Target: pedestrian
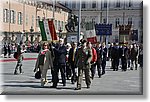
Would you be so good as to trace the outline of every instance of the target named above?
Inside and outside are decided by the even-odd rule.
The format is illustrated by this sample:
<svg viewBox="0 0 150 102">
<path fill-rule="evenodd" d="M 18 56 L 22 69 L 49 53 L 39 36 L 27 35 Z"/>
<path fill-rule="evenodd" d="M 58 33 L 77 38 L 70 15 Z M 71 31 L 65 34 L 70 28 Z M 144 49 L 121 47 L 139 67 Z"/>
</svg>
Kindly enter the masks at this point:
<svg viewBox="0 0 150 102">
<path fill-rule="evenodd" d="M 139 47 L 139 52 L 138 61 L 141 68 L 143 68 L 143 46 L 142 43 Z"/>
<path fill-rule="evenodd" d="M 73 85 L 76 81 L 77 79 L 77 77 L 75 69 L 76 68 L 75 63 L 75 59 L 77 52 L 77 43 L 72 42 L 74 43 L 72 43 L 72 48 L 70 49 L 68 59 L 68 63 L 69 63 L 71 67 L 72 76 L 71 77 L 71 81 Z"/>
<path fill-rule="evenodd" d="M 121 61 L 122 67 L 122 71 L 126 71 L 127 69 L 127 64 L 128 54 L 128 50 L 126 46 L 124 45 L 121 50 Z"/>
<path fill-rule="evenodd" d="M 96 64 L 99 78 L 101 78 L 101 73 L 102 75 L 101 71 L 102 57 L 102 51 L 101 44 L 99 43 L 97 43 L 96 46 L 95 50 L 96 48 L 97 58 Z M 96 71 L 96 70 L 95 69 L 95 71 Z"/>
<path fill-rule="evenodd" d="M 82 43 L 81 48 L 78 49 L 77 54 L 75 60 L 75 64 L 77 65 L 78 69 L 78 73 L 77 88 L 76 86 L 75 90 L 81 90 L 81 85 L 83 78 L 82 80 L 83 76 L 83 72 L 85 75 L 85 79 L 87 87 L 88 88 L 90 88 L 91 83 L 90 74 L 91 63 L 92 57 L 92 49 L 88 47 L 90 43 L 88 42 L 87 44 L 85 40 L 83 40 Z"/>
<path fill-rule="evenodd" d="M 107 49 L 105 45 L 105 43 L 103 43 L 102 46 L 102 75 L 106 74 L 105 73 L 105 70 L 107 57 Z"/>
<path fill-rule="evenodd" d="M 6 57 L 8 49 L 8 48 L 6 43 L 4 43 L 4 48 L 3 46 L 4 52 L 4 58 L 8 58 Z"/>
<path fill-rule="evenodd" d="M 118 71 L 119 61 L 119 48 L 118 43 L 114 43 L 114 45 L 111 50 L 111 51 L 112 65 L 113 71 Z"/>
<path fill-rule="evenodd" d="M 66 46 L 67 53 L 66 58 L 66 76 L 68 81 L 71 76 L 71 67 L 70 66 L 68 56 L 69 58 L 69 52 L 71 48 L 71 44 L 69 43 L 67 43 Z"/>
<path fill-rule="evenodd" d="M 91 43 L 89 43 L 89 44 L 89 48 L 92 49 L 92 55 L 91 68 L 91 78 L 94 79 L 96 67 L 97 55 L 96 49 L 94 47 L 93 48 Z"/>
<path fill-rule="evenodd" d="M 41 73 L 41 86 L 44 87 L 44 85 L 48 83 L 47 77 L 47 73 L 48 69 L 53 68 L 53 59 L 51 51 L 49 49 L 49 44 L 46 42 L 45 41 L 42 45 L 42 49 L 38 55 L 35 66 L 34 72 L 37 72 L 39 69 Z"/>
<path fill-rule="evenodd" d="M 52 42 L 50 43 L 49 44 L 49 49 L 51 53 L 53 64 L 54 62 L 55 56 L 53 48 L 53 42 Z M 54 82 L 54 63 L 52 68 L 51 66 L 51 72 L 52 78 L 51 82 Z M 40 46 L 40 44 L 38 45 Z M 40 48 L 41 48 L 42 47 L 40 47 Z"/>
<path fill-rule="evenodd" d="M 59 43 L 55 45 L 54 50 L 55 55 L 54 64 L 54 74 L 53 78 L 54 76 L 54 81 L 52 86 L 50 87 L 52 88 L 56 88 L 58 84 L 59 80 L 59 73 L 58 75 L 59 71 L 60 70 L 62 81 L 63 86 L 66 86 L 66 74 L 65 76 L 66 72 L 65 74 L 66 62 L 66 56 L 67 52 L 66 48 L 64 44 L 64 39 L 60 38 L 59 41 Z"/>
<path fill-rule="evenodd" d="M 8 57 L 11 58 L 11 55 L 12 47 L 10 43 L 9 42 L 7 48 L 8 46 L 7 50 L 8 48 Z"/>
<path fill-rule="evenodd" d="M 128 48 L 128 55 L 127 64 L 129 69 L 131 65 L 131 55 L 132 57 L 131 52 L 132 45 L 129 45 Z"/>
<path fill-rule="evenodd" d="M 134 67 L 136 71 L 137 69 L 137 61 L 138 53 L 138 49 L 136 44 L 135 43 L 131 49 L 131 68 L 129 69 L 133 70 Z"/>
<path fill-rule="evenodd" d="M 24 57 L 23 54 L 24 52 L 22 46 L 22 41 L 20 41 L 19 45 L 17 47 L 17 64 L 15 68 L 14 75 L 18 75 L 19 74 L 18 71 L 18 66 L 19 68 L 20 74 L 23 74 L 22 66 L 22 62 Z"/>
</svg>

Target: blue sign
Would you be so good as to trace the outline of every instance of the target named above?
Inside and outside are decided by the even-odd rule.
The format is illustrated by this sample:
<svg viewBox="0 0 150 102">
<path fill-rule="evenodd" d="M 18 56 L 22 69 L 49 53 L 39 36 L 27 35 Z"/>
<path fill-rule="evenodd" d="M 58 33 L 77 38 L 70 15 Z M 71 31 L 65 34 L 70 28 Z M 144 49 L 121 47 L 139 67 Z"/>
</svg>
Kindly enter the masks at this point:
<svg viewBox="0 0 150 102">
<path fill-rule="evenodd" d="M 96 35 L 112 35 L 112 24 L 96 24 L 95 27 Z"/>
</svg>

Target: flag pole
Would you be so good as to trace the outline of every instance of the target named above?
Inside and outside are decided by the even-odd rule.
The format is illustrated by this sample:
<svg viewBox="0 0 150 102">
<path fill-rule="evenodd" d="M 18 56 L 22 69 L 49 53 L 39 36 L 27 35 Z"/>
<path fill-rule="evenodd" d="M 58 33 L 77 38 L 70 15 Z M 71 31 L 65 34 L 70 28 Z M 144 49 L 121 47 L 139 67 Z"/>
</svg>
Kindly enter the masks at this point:
<svg viewBox="0 0 150 102">
<path fill-rule="evenodd" d="M 106 15 L 106 24 L 108 24 L 108 16 L 109 4 L 109 0 L 107 0 L 107 4 Z M 108 35 L 106 35 L 106 46 L 108 49 Z"/>
<path fill-rule="evenodd" d="M 78 44 L 80 41 L 80 31 L 81 33 L 80 28 L 81 16 L 81 0 L 79 0 L 79 6 L 78 19 Z"/>
<path fill-rule="evenodd" d="M 53 18 L 52 19 L 54 25 L 55 17 L 55 0 L 53 0 Z M 52 41 L 53 43 L 54 36 L 54 32 L 51 34 L 53 35 L 52 37 Z"/>
</svg>

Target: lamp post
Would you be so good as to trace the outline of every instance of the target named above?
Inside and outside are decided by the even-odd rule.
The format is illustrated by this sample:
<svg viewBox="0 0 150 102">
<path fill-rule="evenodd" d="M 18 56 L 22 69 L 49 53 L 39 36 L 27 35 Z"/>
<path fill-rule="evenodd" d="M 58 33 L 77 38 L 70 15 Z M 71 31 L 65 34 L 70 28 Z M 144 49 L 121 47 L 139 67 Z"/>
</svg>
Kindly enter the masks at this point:
<svg viewBox="0 0 150 102">
<path fill-rule="evenodd" d="M 33 35 L 32 35 L 34 30 L 32 26 L 31 26 L 30 30 L 31 34 L 31 43 L 33 43 Z"/>
</svg>

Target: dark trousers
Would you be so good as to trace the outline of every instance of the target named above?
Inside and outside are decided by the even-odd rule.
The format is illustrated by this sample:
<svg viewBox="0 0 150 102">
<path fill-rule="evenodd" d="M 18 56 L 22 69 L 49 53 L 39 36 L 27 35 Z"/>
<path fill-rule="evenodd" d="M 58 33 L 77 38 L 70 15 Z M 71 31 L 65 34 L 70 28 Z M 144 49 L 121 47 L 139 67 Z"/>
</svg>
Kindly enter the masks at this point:
<svg viewBox="0 0 150 102">
<path fill-rule="evenodd" d="M 143 68 L 143 55 L 139 55 L 138 62 L 141 68 Z"/>
<path fill-rule="evenodd" d="M 105 74 L 106 61 L 107 60 L 102 60 L 102 75 Z"/>
<path fill-rule="evenodd" d="M 127 69 L 127 60 L 123 55 L 121 58 L 122 67 L 122 71 L 126 71 Z"/>
<path fill-rule="evenodd" d="M 97 65 L 98 76 L 101 77 L 101 64 L 97 62 L 95 64 L 91 65 L 91 70 L 92 78 L 94 78 L 96 71 L 96 67 Z"/>
<path fill-rule="evenodd" d="M 4 58 L 7 54 L 7 50 L 4 50 Z"/>
<path fill-rule="evenodd" d="M 77 75 L 76 74 L 74 62 L 72 62 L 71 65 L 71 69 L 72 73 L 71 82 L 73 83 L 77 81 Z"/>
<path fill-rule="evenodd" d="M 133 70 L 133 66 L 135 65 L 135 70 L 137 70 L 137 58 L 133 59 L 131 59 L 131 70 Z"/>
<path fill-rule="evenodd" d="M 91 70 L 90 68 L 91 72 L 92 79 L 93 79 L 95 74 L 96 68 L 96 64 L 93 63 L 91 66 Z"/>
<path fill-rule="evenodd" d="M 66 66 L 66 76 L 68 80 L 70 76 L 71 78 L 71 69 L 69 63 L 67 61 Z"/>
<path fill-rule="evenodd" d="M 118 70 L 119 62 L 119 57 L 118 59 L 116 58 L 117 59 L 112 59 L 112 66 L 114 71 L 117 71 Z"/>
<path fill-rule="evenodd" d="M 57 64 L 59 65 L 54 66 L 53 79 L 54 83 L 53 81 L 53 86 L 57 86 L 57 85 L 59 81 L 59 69 L 60 71 L 63 85 L 67 84 L 66 83 L 65 69 L 66 66 L 61 64 Z"/>
</svg>

